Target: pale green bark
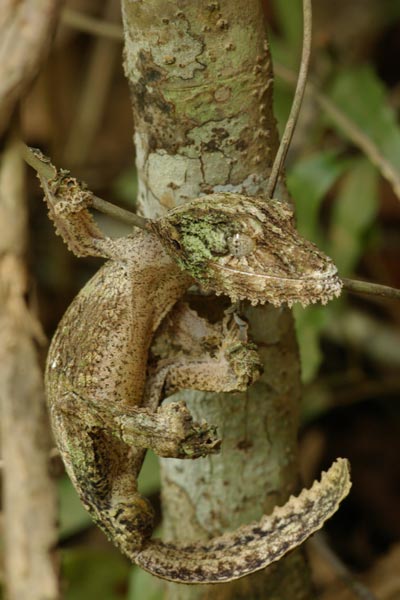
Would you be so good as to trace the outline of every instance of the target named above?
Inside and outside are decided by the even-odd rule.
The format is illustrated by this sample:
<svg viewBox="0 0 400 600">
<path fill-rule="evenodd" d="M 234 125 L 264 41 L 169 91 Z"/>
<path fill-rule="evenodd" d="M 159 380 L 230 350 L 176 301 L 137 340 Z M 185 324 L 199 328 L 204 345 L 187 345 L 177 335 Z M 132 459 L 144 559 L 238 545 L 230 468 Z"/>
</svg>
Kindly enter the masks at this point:
<svg viewBox="0 0 400 600">
<path fill-rule="evenodd" d="M 144 215 L 153 217 L 184 201 L 212 191 L 233 191 L 256 195 L 263 194 L 278 140 L 272 109 L 272 74 L 261 1 L 226 0 L 214 1 L 124 0 L 123 5 L 125 33 L 125 69 L 132 89 L 139 188 L 139 206 Z M 253 339 L 258 343 L 265 367 L 263 378 L 243 394 L 207 394 L 191 392 L 183 394 L 193 414 L 217 425 L 224 443 L 220 455 L 194 461 L 164 460 L 162 466 L 165 533 L 169 538 L 191 540 L 217 534 L 259 517 L 298 489 L 296 444 L 300 382 L 298 356 L 291 315 L 288 311 L 266 308 L 247 309 Z M 302 554 L 297 552 L 265 571 L 232 584 L 213 586 L 168 586 L 167 596 L 175 600 L 201 598 L 267 598 L 271 600 L 309 600 L 312 596 L 307 569 Z M 213 311 L 208 300 L 205 311 Z"/>
</svg>

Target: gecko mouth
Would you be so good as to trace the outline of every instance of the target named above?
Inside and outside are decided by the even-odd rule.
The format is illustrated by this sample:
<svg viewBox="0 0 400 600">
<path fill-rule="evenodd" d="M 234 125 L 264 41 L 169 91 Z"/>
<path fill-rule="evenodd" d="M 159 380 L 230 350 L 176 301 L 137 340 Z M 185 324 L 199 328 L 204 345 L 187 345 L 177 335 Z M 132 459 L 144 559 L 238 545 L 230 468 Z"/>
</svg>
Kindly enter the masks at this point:
<svg viewBox="0 0 400 600">
<path fill-rule="evenodd" d="M 227 265 L 213 264 L 212 268 L 224 271 L 247 276 L 251 278 L 259 278 L 265 280 L 270 280 L 294 282 L 315 281 L 328 279 L 337 276 L 337 268 L 332 264 L 330 269 L 323 272 L 316 272 L 309 276 L 299 277 L 291 277 L 256 273 L 226 266 Z"/>
<path fill-rule="evenodd" d="M 215 263 L 210 268 L 215 272 L 215 280 L 206 287 L 212 289 L 218 295 L 224 294 L 229 296 L 232 301 L 243 300 L 249 300 L 252 305 L 270 303 L 277 307 L 285 303 L 290 307 L 295 303 L 299 303 L 304 306 L 319 302 L 325 304 L 330 300 L 341 295 L 342 283 L 338 276 L 336 268 L 332 263 L 325 271 L 317 271 L 303 277 L 294 277 L 260 274 Z M 231 273 L 235 277 L 230 277 Z"/>
</svg>

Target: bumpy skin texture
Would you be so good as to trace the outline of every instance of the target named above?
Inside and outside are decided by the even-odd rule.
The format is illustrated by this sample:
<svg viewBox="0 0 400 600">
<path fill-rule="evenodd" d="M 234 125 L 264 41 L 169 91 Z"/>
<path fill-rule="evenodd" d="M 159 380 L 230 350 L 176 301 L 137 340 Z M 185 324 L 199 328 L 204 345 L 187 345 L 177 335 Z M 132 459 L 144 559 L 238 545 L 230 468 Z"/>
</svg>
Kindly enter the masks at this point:
<svg viewBox="0 0 400 600">
<path fill-rule="evenodd" d="M 94 519 L 123 553 L 154 575 L 177 582 L 190 583 L 229 581 L 263 568 L 303 542 L 333 514 L 350 489 L 348 462 L 340 458 L 318 483 L 256 523 L 212 540 L 208 544 L 174 545 L 150 539 L 153 527 L 153 514 L 150 506 L 137 490 L 137 479 L 147 447 L 163 457 L 194 458 L 218 451 L 220 443 L 211 425 L 194 423 L 184 403 L 172 403 L 158 407 L 166 394 L 185 388 L 213 391 L 245 390 L 258 376 L 261 368 L 257 352 L 231 314 L 227 314 L 221 323 L 211 325 L 182 303 L 175 305 L 193 281 L 192 275 L 203 285 L 236 298 L 242 295 L 256 301 L 275 299 L 275 304 L 296 299 L 305 302 L 313 274 L 307 271 L 306 285 L 299 285 L 299 268 L 290 270 L 290 261 L 281 218 L 283 208 L 265 211 L 260 202 L 234 195 L 213 195 L 171 212 L 146 231 L 117 240 L 107 238 L 98 230 L 87 209 L 91 204 L 91 194 L 67 172 L 54 170 L 54 179 L 41 179 L 50 214 L 58 232 L 77 255 L 103 256 L 110 259 L 79 293 L 60 322 L 49 351 L 46 372 L 46 388 L 54 435 L 68 472 L 83 503 Z M 330 282 L 310 294 L 313 302 L 319 294 L 323 301 L 338 289 L 329 287 L 335 277 L 331 263 L 312 246 L 313 267 L 317 284 L 326 279 Z M 296 284 L 276 285 L 280 275 L 275 269 L 272 287 L 255 285 L 251 276 L 268 275 L 268 266 L 278 262 L 281 255 L 286 255 L 282 269 L 295 275 Z M 303 274 L 310 246 L 290 229 L 289 246 L 303 251 Z M 256 253 L 256 261 L 247 264 L 247 273 L 236 280 L 237 266 L 243 256 L 249 261 L 249 247 Z M 278 245 L 270 256 L 263 251 L 264 237 L 268 232 Z M 150 343 L 157 361 L 155 365 L 148 365 Z M 197 256 L 199 247 L 201 256 L 191 263 L 191 251 Z M 264 228 L 265 214 L 271 218 Z M 167 314 L 168 322 L 158 329 Z"/>
<path fill-rule="evenodd" d="M 170 255 L 200 283 L 205 290 L 210 290 L 217 294 L 226 294 L 233 300 L 250 300 L 253 305 L 269 302 L 276 306 L 286 303 L 290 306 L 297 301 L 304 306 L 317 302 L 325 303 L 340 294 L 342 285 L 333 262 L 312 243 L 301 237 L 294 227 L 292 211 L 287 205 L 273 199 L 268 202 L 262 199 L 235 194 L 215 193 L 177 207 L 152 224 Z"/>
</svg>

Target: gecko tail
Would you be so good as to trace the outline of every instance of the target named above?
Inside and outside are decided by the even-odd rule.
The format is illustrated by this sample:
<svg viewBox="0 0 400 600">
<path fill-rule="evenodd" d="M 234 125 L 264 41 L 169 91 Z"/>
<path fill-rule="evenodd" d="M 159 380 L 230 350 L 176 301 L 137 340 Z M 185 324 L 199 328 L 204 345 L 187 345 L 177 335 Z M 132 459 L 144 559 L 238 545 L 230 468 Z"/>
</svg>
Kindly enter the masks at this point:
<svg viewBox="0 0 400 600">
<path fill-rule="evenodd" d="M 324 522 L 336 512 L 341 501 L 347 496 L 351 487 L 349 463 L 346 459 L 338 458 L 327 472 L 323 472 L 320 481 L 315 481 L 310 489 L 303 489 L 298 497 L 291 496 L 285 505 L 275 508 L 271 515 L 262 517 L 260 521 L 241 527 L 235 531 L 212 539 L 208 542 L 183 545 L 164 543 L 159 540 L 150 540 L 145 547 L 135 558 L 135 562 L 142 568 L 155 576 L 174 582 L 187 584 L 228 582 L 245 576 L 268 566 L 301 544 L 309 537 L 323 526 Z"/>
</svg>

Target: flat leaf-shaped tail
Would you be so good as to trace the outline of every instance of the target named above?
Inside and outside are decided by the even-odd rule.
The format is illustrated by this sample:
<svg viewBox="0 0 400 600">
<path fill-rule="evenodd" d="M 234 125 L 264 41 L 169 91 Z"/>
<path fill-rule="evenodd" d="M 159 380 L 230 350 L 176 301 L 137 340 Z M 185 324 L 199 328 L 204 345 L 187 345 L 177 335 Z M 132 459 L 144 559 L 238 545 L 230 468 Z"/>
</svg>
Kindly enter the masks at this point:
<svg viewBox="0 0 400 600">
<path fill-rule="evenodd" d="M 325 521 L 335 513 L 340 503 L 348 494 L 351 486 L 349 464 L 346 459 L 338 458 L 327 472 L 323 472 L 320 481 L 315 481 L 310 489 L 303 489 L 298 497 L 291 496 L 286 504 L 276 508 L 271 515 L 265 516 L 259 521 L 242 527 L 235 531 L 213 539 L 208 542 L 179 545 L 164 543 L 158 540 L 150 540 L 146 547 L 135 556 L 135 562 L 145 570 L 158 577 L 179 583 L 219 583 L 237 579 L 264 568 L 304 542 L 311 535 L 322 527 Z"/>
</svg>

